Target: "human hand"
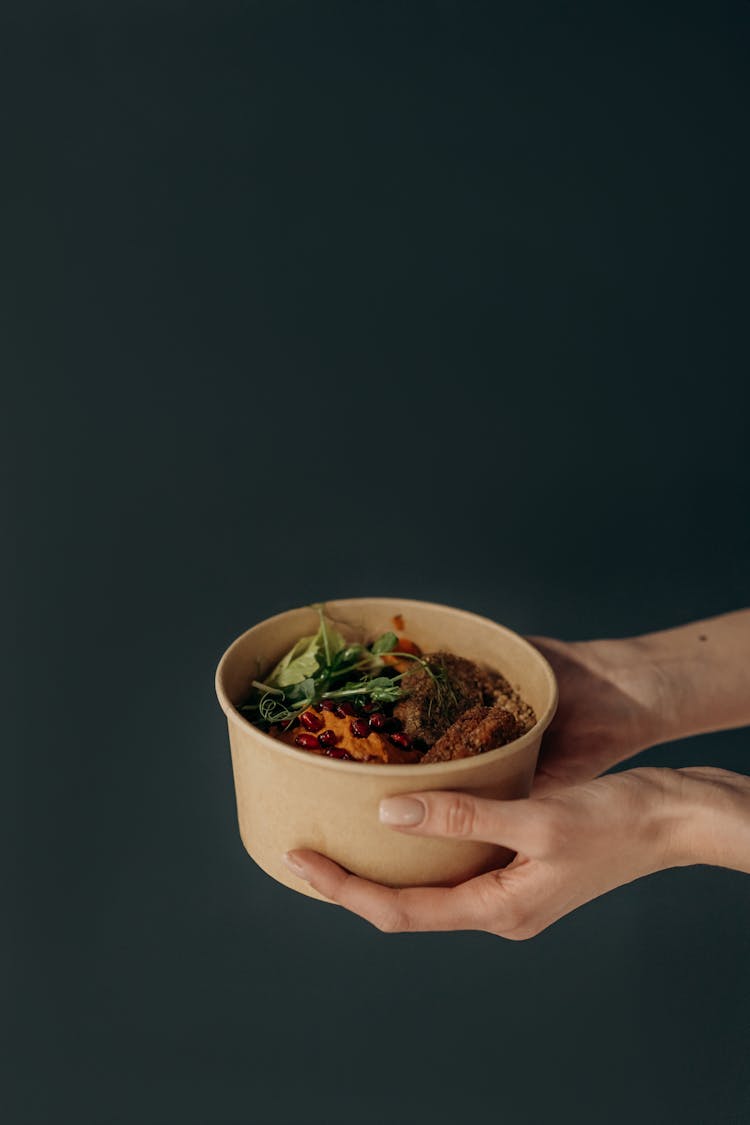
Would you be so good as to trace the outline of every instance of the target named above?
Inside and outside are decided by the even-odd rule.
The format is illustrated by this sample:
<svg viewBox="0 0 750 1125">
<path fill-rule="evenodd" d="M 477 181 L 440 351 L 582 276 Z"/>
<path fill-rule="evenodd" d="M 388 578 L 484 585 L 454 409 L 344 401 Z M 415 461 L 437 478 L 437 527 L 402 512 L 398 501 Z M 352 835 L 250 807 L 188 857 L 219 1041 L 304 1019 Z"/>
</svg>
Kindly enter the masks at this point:
<svg viewBox="0 0 750 1125">
<path fill-rule="evenodd" d="M 551 663 L 559 684 L 559 709 L 543 739 L 538 773 L 533 787 L 535 795 L 594 776 L 651 745 L 708 731 L 727 729 L 750 724 L 750 610 L 746 609 L 663 631 L 626 639 L 568 643 L 545 637 L 528 638 Z"/>
<path fill-rule="evenodd" d="M 559 700 L 557 712 L 543 739 L 533 790 L 535 796 L 549 792 L 561 786 L 596 777 L 607 769 L 666 737 L 664 729 L 664 682 L 658 666 L 649 657 L 648 651 L 636 640 L 611 640 L 569 643 L 545 637 L 527 637 L 549 662 L 558 680 Z"/>
<path fill-rule="evenodd" d="M 584 903 L 616 887 L 663 868 L 703 861 L 750 871 L 750 779 L 720 770 L 697 768 L 684 770 L 636 769 L 560 789 L 544 797 L 504 801 L 483 799 L 457 792 L 431 791 L 382 801 L 380 820 L 404 834 L 486 841 L 512 848 L 518 853 L 509 866 L 476 877 L 451 888 L 421 887 L 394 889 L 359 878 L 326 857 L 309 850 L 294 850 L 285 857 L 291 870 L 328 899 L 358 914 L 385 932 L 456 930 L 480 930 L 515 940 L 529 938 Z M 406 816 L 417 813 L 424 818 L 408 825 Z"/>
</svg>

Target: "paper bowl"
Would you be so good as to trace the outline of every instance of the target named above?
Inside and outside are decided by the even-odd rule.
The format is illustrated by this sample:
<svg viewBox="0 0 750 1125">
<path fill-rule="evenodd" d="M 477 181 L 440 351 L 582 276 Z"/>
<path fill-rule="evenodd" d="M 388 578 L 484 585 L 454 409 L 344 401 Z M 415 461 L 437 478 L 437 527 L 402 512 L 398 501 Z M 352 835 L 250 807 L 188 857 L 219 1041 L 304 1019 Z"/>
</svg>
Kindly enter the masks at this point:
<svg viewBox="0 0 750 1125">
<path fill-rule="evenodd" d="M 552 719 L 557 703 L 557 686 L 551 667 L 536 649 L 516 633 L 488 619 L 455 608 L 400 598 L 358 598 L 326 602 L 326 612 L 348 639 L 368 642 L 393 627 L 393 616 L 402 614 L 405 634 L 427 652 L 443 649 L 499 670 L 534 709 L 538 722 L 526 735 L 505 746 L 463 760 L 423 765 L 389 765 L 339 761 L 282 744 L 250 724 L 235 707 L 247 697 L 251 680 L 268 670 L 300 636 L 317 632 L 318 614 L 310 607 L 295 608 L 258 623 L 233 642 L 223 656 L 216 671 L 216 692 L 228 723 L 240 834 L 247 852 L 265 872 L 284 885 L 315 898 L 323 897 L 291 873 L 282 859 L 286 851 L 303 847 L 319 851 L 360 876 L 393 886 L 451 885 L 506 863 L 511 853 L 488 843 L 406 836 L 379 824 L 378 808 L 381 798 L 417 790 L 440 789 L 460 790 L 487 797 L 511 799 L 529 795 L 543 732 Z"/>
</svg>

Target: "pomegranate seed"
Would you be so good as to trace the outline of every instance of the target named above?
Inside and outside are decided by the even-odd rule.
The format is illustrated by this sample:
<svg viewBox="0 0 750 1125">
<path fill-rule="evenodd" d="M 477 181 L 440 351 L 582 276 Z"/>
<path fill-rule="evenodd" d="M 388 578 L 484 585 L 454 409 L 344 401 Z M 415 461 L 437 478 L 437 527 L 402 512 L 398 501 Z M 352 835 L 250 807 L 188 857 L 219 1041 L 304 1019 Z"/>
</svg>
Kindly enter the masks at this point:
<svg viewBox="0 0 750 1125">
<path fill-rule="evenodd" d="M 406 750 L 411 749 L 411 740 L 405 733 L 395 733 L 390 736 L 390 740 L 393 745 L 401 749 Z"/>
<path fill-rule="evenodd" d="M 370 715 L 369 721 L 370 728 L 376 731 L 383 731 L 388 729 L 390 720 L 386 715 L 381 712 L 376 712 Z"/>
<path fill-rule="evenodd" d="M 315 735 L 308 733 L 301 733 L 296 735 L 294 740 L 296 745 L 309 750 L 318 749 L 318 739 Z"/>
<path fill-rule="evenodd" d="M 370 728 L 368 720 L 361 718 L 352 721 L 350 728 L 353 735 L 358 738 L 366 738 L 370 732 Z"/>
<path fill-rule="evenodd" d="M 307 710 L 302 713 L 299 717 L 302 724 L 308 731 L 317 732 L 321 730 L 324 724 L 323 719 L 313 711 Z"/>
<path fill-rule="evenodd" d="M 339 760 L 353 760 L 352 756 L 342 748 L 338 747 L 333 747 L 326 749 L 326 755 Z"/>
<path fill-rule="evenodd" d="M 326 748 L 335 746 L 339 739 L 337 732 L 331 729 L 327 729 L 318 735 L 318 742 L 321 747 Z"/>
<path fill-rule="evenodd" d="M 356 714 L 356 710 L 352 703 L 348 701 L 344 701 L 337 706 L 336 713 L 342 718 Z"/>
<path fill-rule="evenodd" d="M 322 705 L 320 702 L 316 702 L 312 704 L 312 708 L 317 712 L 319 713 L 322 709 Z"/>
</svg>

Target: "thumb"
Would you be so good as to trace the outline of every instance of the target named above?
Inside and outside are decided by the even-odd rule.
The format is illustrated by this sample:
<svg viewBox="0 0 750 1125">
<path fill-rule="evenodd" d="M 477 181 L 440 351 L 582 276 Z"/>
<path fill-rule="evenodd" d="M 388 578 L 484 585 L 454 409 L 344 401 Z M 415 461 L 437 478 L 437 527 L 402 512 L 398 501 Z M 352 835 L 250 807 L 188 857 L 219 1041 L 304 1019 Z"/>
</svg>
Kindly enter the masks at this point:
<svg viewBox="0 0 750 1125">
<path fill-rule="evenodd" d="M 427 791 L 383 799 L 380 804 L 380 822 L 390 827 L 414 835 L 457 838 L 493 843 L 505 846 L 517 851 L 525 851 L 525 842 L 531 838 L 532 821 L 536 819 L 532 806 L 536 803 L 525 799 L 505 801 L 477 797 L 459 791 Z"/>
</svg>

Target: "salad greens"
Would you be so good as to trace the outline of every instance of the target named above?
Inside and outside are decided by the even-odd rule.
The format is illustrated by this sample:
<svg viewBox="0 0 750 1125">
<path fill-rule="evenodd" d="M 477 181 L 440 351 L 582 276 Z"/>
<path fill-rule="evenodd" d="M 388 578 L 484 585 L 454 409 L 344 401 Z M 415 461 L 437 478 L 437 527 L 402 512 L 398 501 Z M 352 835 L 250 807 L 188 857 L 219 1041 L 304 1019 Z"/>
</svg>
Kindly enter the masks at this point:
<svg viewBox="0 0 750 1125">
<path fill-rule="evenodd" d="M 326 699 L 350 699 L 356 706 L 368 702 L 379 704 L 395 703 L 405 694 L 399 683 L 403 673 L 398 673 L 381 658 L 396 649 L 398 638 L 394 632 L 385 632 L 369 645 L 348 642 L 326 619 L 323 604 L 317 604 L 312 607 L 318 611 L 320 626 L 314 635 L 300 638 L 263 680 L 252 680 L 253 695 L 240 709 L 252 721 L 270 725 L 291 722 L 305 709 Z M 438 677 L 423 658 L 399 650 L 398 657 L 419 662 L 436 682 Z"/>
</svg>

